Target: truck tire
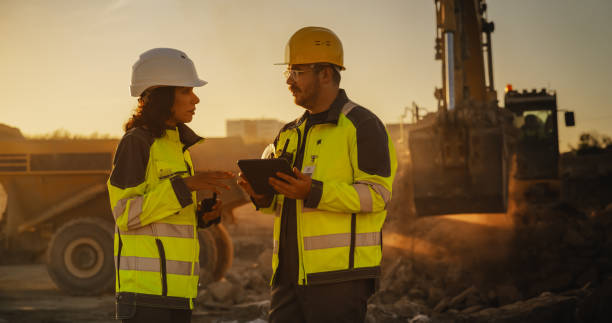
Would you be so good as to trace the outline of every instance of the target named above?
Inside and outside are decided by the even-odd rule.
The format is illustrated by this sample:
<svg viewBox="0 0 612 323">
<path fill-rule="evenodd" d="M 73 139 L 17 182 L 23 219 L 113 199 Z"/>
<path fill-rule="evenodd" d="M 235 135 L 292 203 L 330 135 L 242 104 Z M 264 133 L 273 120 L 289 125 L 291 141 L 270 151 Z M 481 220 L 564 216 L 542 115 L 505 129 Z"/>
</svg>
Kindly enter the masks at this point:
<svg viewBox="0 0 612 323">
<path fill-rule="evenodd" d="M 206 229 L 210 232 L 214 239 L 217 250 L 217 259 L 215 267 L 212 274 L 213 281 L 218 281 L 222 279 L 230 268 L 231 268 L 233 260 L 233 244 L 230 236 L 227 230 L 223 224 L 219 223 L 218 225 L 213 225 Z"/>
<path fill-rule="evenodd" d="M 112 223 L 99 219 L 91 218 L 73 219 L 66 223 L 56 231 L 48 247 L 46 256 L 48 273 L 57 286 L 62 290 L 73 295 L 98 295 L 111 290 L 114 286 L 115 273 L 113 251 L 114 228 Z"/>
<path fill-rule="evenodd" d="M 215 240 L 211 232 L 207 229 L 199 229 L 198 232 L 199 244 L 200 248 L 199 257 L 200 272 L 199 277 L 199 287 L 204 288 L 210 283 L 213 282 L 213 275 L 215 268 L 217 264 L 218 252 Z"/>
</svg>

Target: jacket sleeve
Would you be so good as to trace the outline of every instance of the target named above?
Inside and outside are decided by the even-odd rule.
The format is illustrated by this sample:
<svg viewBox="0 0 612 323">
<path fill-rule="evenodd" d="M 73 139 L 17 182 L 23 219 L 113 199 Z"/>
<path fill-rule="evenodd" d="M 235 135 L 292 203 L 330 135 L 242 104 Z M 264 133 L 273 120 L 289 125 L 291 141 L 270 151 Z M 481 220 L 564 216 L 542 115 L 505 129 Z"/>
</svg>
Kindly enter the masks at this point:
<svg viewBox="0 0 612 323">
<path fill-rule="evenodd" d="M 180 176 L 164 179 L 152 187 L 145 182 L 149 166 L 149 154 L 150 144 L 145 139 L 132 135 L 125 135 L 118 146 L 111 175 L 107 183 L 112 211 L 114 217 L 118 227 L 123 231 L 133 230 L 147 225 L 177 213 L 183 208 L 193 203 L 192 195 Z"/>
<path fill-rule="evenodd" d="M 374 116 L 361 122 L 356 126 L 355 135 L 349 138 L 349 147 L 350 155 L 343 158 L 348 158 L 353 171 L 353 183 L 334 181 L 329 181 L 313 179 L 310 193 L 304 202 L 304 206 L 308 208 L 315 208 L 328 211 L 347 213 L 366 213 L 379 212 L 385 210 L 391 197 L 392 185 L 397 166 L 397 162 L 393 145 L 382 122 Z"/>
</svg>

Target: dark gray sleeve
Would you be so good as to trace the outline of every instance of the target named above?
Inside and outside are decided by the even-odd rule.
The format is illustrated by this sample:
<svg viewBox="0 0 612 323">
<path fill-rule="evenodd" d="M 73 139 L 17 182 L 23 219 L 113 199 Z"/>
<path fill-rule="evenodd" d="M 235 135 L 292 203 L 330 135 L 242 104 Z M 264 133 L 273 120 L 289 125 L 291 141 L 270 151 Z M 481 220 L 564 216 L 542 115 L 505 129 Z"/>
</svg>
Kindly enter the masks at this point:
<svg viewBox="0 0 612 323">
<path fill-rule="evenodd" d="M 377 118 L 369 118 L 359 124 L 356 131 L 357 133 L 358 163 L 359 169 L 369 174 L 387 177 L 391 175 L 390 155 L 388 145 L 388 138 L 386 130 L 381 121 Z"/>
<path fill-rule="evenodd" d="M 317 208 L 319 203 L 322 196 L 323 188 L 323 182 L 316 180 L 313 179 L 311 183 L 311 189 L 308 196 L 307 197 L 304 201 L 304 206 L 308 208 Z"/>
<path fill-rule="evenodd" d="M 176 176 L 172 178 L 171 177 L 170 181 L 176 196 L 180 204 L 183 208 L 193 203 L 191 192 L 187 185 L 185 183 L 182 177 Z"/>
<path fill-rule="evenodd" d="M 121 140 L 116 151 L 113 163 L 113 169 L 110 178 L 110 183 L 114 186 L 123 189 L 137 186 L 144 182 L 149 158 L 150 144 L 147 140 L 135 135 L 132 132 L 125 135 Z"/>
<path fill-rule="evenodd" d="M 350 111 L 346 116 L 352 122 L 356 129 L 356 134 L 358 162 L 358 166 L 360 170 L 369 174 L 385 177 L 391 176 L 391 166 L 389 149 L 388 144 L 388 136 L 384 125 L 377 116 L 370 111 L 358 105 Z"/>
</svg>

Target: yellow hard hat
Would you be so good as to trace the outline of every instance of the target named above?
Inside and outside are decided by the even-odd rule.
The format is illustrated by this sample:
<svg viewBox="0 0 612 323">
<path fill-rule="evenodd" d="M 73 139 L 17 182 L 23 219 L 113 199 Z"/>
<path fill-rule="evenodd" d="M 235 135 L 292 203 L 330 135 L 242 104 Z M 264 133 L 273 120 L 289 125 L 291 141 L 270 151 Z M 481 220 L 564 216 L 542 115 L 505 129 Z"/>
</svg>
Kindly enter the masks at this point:
<svg viewBox="0 0 612 323">
<path fill-rule="evenodd" d="M 341 41 L 334 32 L 329 29 L 322 27 L 304 27 L 293 34 L 289 40 L 285 48 L 285 61 L 276 65 L 285 65 L 321 63 L 330 63 L 336 65 L 343 70 L 345 69 L 343 62 L 343 50 Z"/>
</svg>

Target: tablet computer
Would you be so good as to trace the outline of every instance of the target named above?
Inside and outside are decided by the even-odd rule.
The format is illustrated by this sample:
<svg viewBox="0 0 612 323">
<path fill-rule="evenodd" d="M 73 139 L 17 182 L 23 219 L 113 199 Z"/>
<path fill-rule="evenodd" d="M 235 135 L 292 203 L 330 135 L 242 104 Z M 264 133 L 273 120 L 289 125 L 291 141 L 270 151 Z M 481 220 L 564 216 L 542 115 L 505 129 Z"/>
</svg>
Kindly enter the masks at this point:
<svg viewBox="0 0 612 323">
<path fill-rule="evenodd" d="M 257 194 L 263 194 L 268 195 L 277 193 L 268 182 L 268 177 L 274 177 L 278 178 L 275 174 L 278 172 L 282 172 L 291 176 L 295 177 L 287 160 L 280 158 L 274 158 L 272 159 L 243 159 L 238 161 L 238 166 L 241 170 L 252 187 Z"/>
</svg>

